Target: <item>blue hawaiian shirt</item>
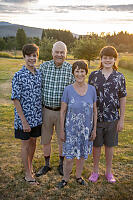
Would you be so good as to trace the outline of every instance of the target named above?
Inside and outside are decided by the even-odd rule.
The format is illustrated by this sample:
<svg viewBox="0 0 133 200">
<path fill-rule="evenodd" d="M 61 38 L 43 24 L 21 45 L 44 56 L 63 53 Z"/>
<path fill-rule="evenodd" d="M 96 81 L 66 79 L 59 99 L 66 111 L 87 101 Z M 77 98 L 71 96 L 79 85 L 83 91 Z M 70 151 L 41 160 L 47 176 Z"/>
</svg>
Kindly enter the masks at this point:
<svg viewBox="0 0 133 200">
<path fill-rule="evenodd" d="M 19 100 L 22 107 L 23 112 L 25 117 L 31 128 L 35 127 L 42 124 L 42 97 L 41 90 L 42 84 L 41 79 L 41 75 L 40 71 L 36 69 L 35 74 L 31 73 L 24 65 L 22 68 L 22 69 L 15 73 L 15 74 L 12 80 L 12 94 L 11 98 L 12 100 L 17 99 Z M 15 108 L 14 110 L 15 112 L 15 116 L 14 125 L 15 129 L 23 129 L 21 120 Z"/>
<path fill-rule="evenodd" d="M 118 72 L 115 70 L 113 70 L 113 71 L 108 78 L 109 79 L 105 79 L 104 75 L 103 75 L 101 70 L 99 70 L 91 73 L 88 80 L 88 83 L 94 86 L 95 86 L 97 94 L 97 100 L 98 118 L 98 122 L 111 122 L 119 119 L 119 118 L 120 98 L 124 97 L 127 95 L 126 88 L 125 79 L 122 73 Z"/>
</svg>

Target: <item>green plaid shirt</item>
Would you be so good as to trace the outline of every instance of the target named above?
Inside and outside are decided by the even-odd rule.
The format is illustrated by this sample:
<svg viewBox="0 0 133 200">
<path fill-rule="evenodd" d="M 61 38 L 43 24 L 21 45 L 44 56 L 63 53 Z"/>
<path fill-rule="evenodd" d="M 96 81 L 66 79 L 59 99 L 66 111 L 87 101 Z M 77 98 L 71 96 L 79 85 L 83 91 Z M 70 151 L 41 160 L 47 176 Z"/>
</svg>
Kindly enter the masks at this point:
<svg viewBox="0 0 133 200">
<path fill-rule="evenodd" d="M 47 61 L 40 65 L 40 70 L 42 74 L 42 91 L 43 101 L 43 105 L 46 106 L 54 108 L 62 106 L 61 105 L 61 98 L 63 94 L 64 88 L 68 85 L 73 83 L 74 81 L 74 77 L 72 73 L 72 68 L 71 64 L 70 64 L 65 61 L 63 63 L 61 67 L 59 68 L 58 69 L 54 63 L 54 60 L 49 60 L 51 61 Z"/>
</svg>

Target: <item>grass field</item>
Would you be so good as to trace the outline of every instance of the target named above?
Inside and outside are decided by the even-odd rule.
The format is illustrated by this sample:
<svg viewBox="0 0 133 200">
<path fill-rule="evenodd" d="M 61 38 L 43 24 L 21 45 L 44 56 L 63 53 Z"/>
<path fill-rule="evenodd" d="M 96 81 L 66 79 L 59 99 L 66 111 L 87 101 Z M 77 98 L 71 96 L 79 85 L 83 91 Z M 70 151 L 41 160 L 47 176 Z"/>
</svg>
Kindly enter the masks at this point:
<svg viewBox="0 0 133 200">
<path fill-rule="evenodd" d="M 99 179 L 97 183 L 92 183 L 88 182 L 88 186 L 80 186 L 76 183 L 75 178 L 75 164 L 74 166 L 69 183 L 64 189 L 58 190 L 56 187 L 57 182 L 61 180 L 62 177 L 58 175 L 57 169 L 58 163 L 58 150 L 56 137 L 53 138 L 52 143 L 52 149 L 51 162 L 52 170 L 48 174 L 37 179 L 41 184 L 38 186 L 33 186 L 26 183 L 23 178 L 24 177 L 23 170 L 21 162 L 20 154 L 21 144 L 19 140 L 14 139 L 14 129 L 13 127 L 14 123 L 13 106 L 10 100 L 11 92 L 11 80 L 13 76 L 14 72 L 18 71 L 23 63 L 23 60 L 6 59 L 0 58 L 0 200 L 46 200 L 81 200 L 79 199 L 88 200 L 132 200 L 133 198 L 133 127 L 132 125 L 133 121 L 133 76 L 133 72 L 127 70 L 121 69 L 119 70 L 126 76 L 127 86 L 127 92 L 128 92 L 126 109 L 125 120 L 125 127 L 123 132 L 119 133 L 119 146 L 115 148 L 114 158 L 113 163 L 113 172 L 117 180 L 116 184 L 108 184 L 104 176 L 105 170 L 104 148 L 103 147 L 100 163 L 100 175 Z M 36 172 L 44 163 L 42 148 L 38 138 L 36 151 L 33 165 Z M 89 156 L 88 160 L 85 163 L 83 173 L 83 177 L 87 180 L 91 172 L 92 168 L 92 156 Z M 96 65 L 93 62 L 92 65 Z"/>
</svg>

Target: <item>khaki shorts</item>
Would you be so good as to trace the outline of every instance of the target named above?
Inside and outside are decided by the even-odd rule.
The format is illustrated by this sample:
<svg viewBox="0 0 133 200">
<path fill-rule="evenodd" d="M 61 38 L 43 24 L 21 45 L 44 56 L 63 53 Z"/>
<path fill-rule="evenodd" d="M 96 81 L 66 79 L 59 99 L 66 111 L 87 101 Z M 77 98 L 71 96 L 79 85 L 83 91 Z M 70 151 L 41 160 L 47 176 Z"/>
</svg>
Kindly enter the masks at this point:
<svg viewBox="0 0 133 200">
<path fill-rule="evenodd" d="M 51 141 L 54 130 L 54 128 L 57 135 L 58 141 L 59 143 L 60 127 L 60 111 L 55 111 L 47 109 L 44 106 L 43 111 L 43 120 L 42 127 L 41 138 L 41 142 L 42 146 L 44 144 L 49 144 Z"/>
</svg>

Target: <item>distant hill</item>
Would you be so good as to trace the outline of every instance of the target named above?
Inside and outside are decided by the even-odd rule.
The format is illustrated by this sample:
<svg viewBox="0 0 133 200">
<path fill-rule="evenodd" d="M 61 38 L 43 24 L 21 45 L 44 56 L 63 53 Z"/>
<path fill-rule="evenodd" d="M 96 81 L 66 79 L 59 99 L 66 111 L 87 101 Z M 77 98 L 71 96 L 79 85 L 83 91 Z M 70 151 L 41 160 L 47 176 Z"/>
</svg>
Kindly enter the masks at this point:
<svg viewBox="0 0 133 200">
<path fill-rule="evenodd" d="M 8 23 L 9 22 L 0 21 L 0 37 L 16 36 L 16 33 L 19 27 L 20 28 L 22 29 L 23 28 L 28 38 L 29 37 L 37 37 L 41 38 L 42 34 L 42 30 L 44 29 L 38 28 L 25 26 L 21 25 Z M 73 37 L 78 38 L 79 36 L 78 34 L 72 33 L 73 35 Z"/>
<path fill-rule="evenodd" d="M 30 27 L 21 25 L 8 23 L 9 22 L 0 21 L 0 37 L 16 36 L 16 33 L 19 27 L 20 28 L 22 29 L 23 28 L 28 38 L 29 37 L 37 37 L 41 38 L 42 33 L 42 29 L 40 28 Z"/>
</svg>

